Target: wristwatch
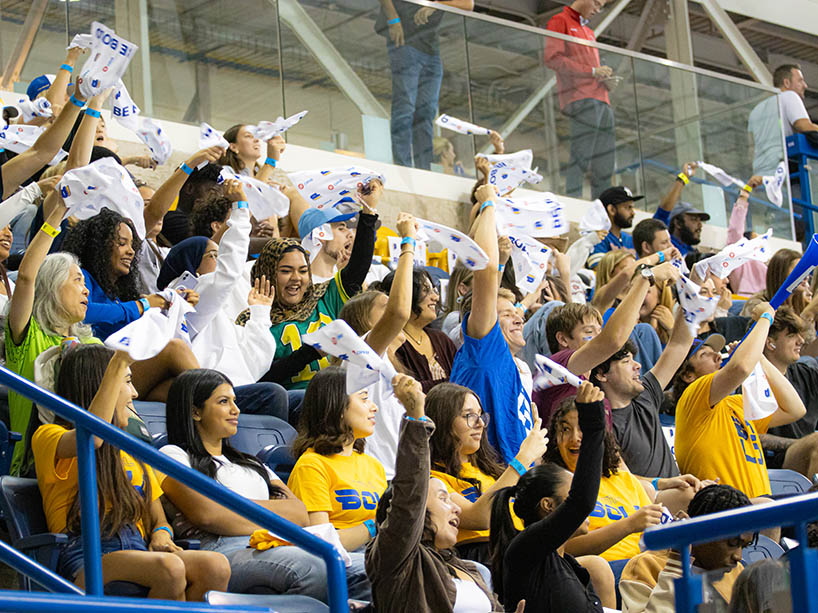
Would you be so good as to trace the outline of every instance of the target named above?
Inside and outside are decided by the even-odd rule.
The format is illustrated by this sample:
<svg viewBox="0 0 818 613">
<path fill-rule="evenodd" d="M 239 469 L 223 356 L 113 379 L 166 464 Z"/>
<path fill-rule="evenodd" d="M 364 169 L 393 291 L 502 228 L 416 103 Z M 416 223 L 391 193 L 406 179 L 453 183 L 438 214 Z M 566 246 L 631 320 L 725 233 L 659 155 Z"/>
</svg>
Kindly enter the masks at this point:
<svg viewBox="0 0 818 613">
<path fill-rule="evenodd" d="M 650 286 L 655 286 L 655 282 L 656 283 L 654 274 L 651 268 L 647 265 L 643 265 L 640 267 L 639 274 L 649 282 Z"/>
</svg>

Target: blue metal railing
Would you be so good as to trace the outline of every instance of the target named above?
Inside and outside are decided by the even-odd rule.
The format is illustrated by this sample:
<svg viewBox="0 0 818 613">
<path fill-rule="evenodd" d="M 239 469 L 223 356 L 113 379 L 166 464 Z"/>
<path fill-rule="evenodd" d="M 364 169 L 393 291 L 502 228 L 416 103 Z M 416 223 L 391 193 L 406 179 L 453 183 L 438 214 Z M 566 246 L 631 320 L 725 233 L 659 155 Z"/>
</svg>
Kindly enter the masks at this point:
<svg viewBox="0 0 818 613">
<path fill-rule="evenodd" d="M 94 436 L 99 437 L 185 485 L 249 520 L 274 532 L 289 541 L 322 558 L 327 566 L 329 605 L 333 613 L 348 611 L 346 578 L 344 562 L 334 547 L 252 501 L 236 494 L 214 480 L 181 464 L 127 433 L 1 366 L 0 383 L 75 424 L 77 440 L 78 473 L 86 589 L 87 594 L 101 597 L 103 592 L 95 459 Z M 33 562 L 23 569 L 5 548 L 0 548 L 0 560 L 20 571 L 46 587 L 64 590 L 41 566 Z M 12 593 L 0 591 L 0 608 L 6 610 L 5 604 Z M 188 603 L 163 603 L 164 610 L 175 605 L 184 605 L 185 611 L 192 610 Z M 144 600 L 138 600 L 140 611 L 145 611 L 150 605 Z M 98 602 L 116 603 L 119 610 L 120 599 L 107 598 Z M 28 600 L 40 598 L 39 605 L 42 610 L 43 596 L 28 595 Z M 91 600 L 84 597 L 79 603 L 88 602 L 90 607 Z M 84 604 L 78 604 L 78 609 L 86 610 Z M 224 606 L 223 610 L 238 610 Z M 212 613 L 217 608 L 208 608 Z"/>
<path fill-rule="evenodd" d="M 643 537 L 646 548 L 653 550 L 673 548 L 681 552 L 683 576 L 675 581 L 676 613 L 693 613 L 702 601 L 702 577 L 691 572 L 689 545 L 719 540 L 750 532 L 786 525 L 794 525 L 799 546 L 793 549 L 787 554 L 790 565 L 791 576 L 792 610 L 801 613 L 818 613 L 818 598 L 810 598 L 810 583 L 818 574 L 818 550 L 808 548 L 806 524 L 818 518 L 818 494 L 814 493 L 794 497 L 772 503 L 719 513 L 650 528 L 644 532 Z"/>
</svg>

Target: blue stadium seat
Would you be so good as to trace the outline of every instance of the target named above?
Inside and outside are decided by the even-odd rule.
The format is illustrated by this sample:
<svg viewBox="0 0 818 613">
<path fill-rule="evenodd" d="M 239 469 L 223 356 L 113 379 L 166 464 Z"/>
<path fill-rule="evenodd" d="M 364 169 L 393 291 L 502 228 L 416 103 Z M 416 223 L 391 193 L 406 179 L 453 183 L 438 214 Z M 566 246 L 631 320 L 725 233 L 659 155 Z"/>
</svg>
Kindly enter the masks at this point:
<svg viewBox="0 0 818 613">
<path fill-rule="evenodd" d="M 14 432 L 10 432 L 4 422 L 0 421 L 0 476 L 9 474 L 12 457 L 15 445 L 22 438 L 20 433 Z"/>
<path fill-rule="evenodd" d="M 659 413 L 659 419 L 661 426 L 668 427 L 675 427 L 675 416 L 664 413 Z"/>
<path fill-rule="evenodd" d="M 154 446 L 156 446 L 156 438 L 160 435 L 165 434 L 167 430 L 166 421 L 166 404 L 158 402 L 134 401 L 134 409 L 139 416 L 145 423 L 154 441 Z"/>
<path fill-rule="evenodd" d="M 807 493 L 812 485 L 809 479 L 803 475 L 795 471 L 786 469 L 768 469 L 768 473 L 771 486 L 772 497 L 776 499 L 800 494 Z"/>
<path fill-rule="evenodd" d="M 255 455 L 267 447 L 271 446 L 288 445 L 293 441 L 297 433 L 294 428 L 281 419 L 267 415 L 240 414 L 237 434 L 230 438 L 229 442 L 234 448 L 251 455 Z"/>
<path fill-rule="evenodd" d="M 292 454 L 291 445 L 272 445 L 265 448 L 258 452 L 256 456 L 261 462 L 267 466 L 285 483 L 287 483 L 296 461 Z"/>
<path fill-rule="evenodd" d="M 758 535 L 756 544 L 743 549 L 742 560 L 745 566 L 764 559 L 777 559 L 784 554 L 784 549 L 777 543 L 771 539 L 763 535 Z"/>
<path fill-rule="evenodd" d="M 215 591 L 210 591 L 205 594 L 205 601 L 211 605 L 226 605 L 245 606 L 268 607 L 276 613 L 327 613 L 331 610 L 327 605 L 310 597 L 299 595 L 275 595 L 243 594 Z"/>
</svg>

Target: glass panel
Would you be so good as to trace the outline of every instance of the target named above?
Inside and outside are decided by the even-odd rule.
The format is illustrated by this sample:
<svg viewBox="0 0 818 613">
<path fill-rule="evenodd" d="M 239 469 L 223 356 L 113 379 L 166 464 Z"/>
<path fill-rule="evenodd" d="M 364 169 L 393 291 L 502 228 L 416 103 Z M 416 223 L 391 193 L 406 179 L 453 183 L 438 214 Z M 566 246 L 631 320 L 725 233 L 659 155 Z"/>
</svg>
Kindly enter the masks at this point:
<svg viewBox="0 0 818 613">
<path fill-rule="evenodd" d="M 792 609 L 791 586 L 788 560 L 782 558 L 777 560 L 767 558 L 756 562 L 745 569 L 742 573 L 750 573 L 751 577 L 744 582 L 740 594 L 741 602 L 746 603 L 746 610 L 761 611 L 775 611 L 775 613 L 790 613 Z M 702 602 L 697 608 L 698 613 L 725 613 L 729 610 L 723 595 L 726 590 L 730 594 L 733 585 L 725 585 L 719 581 L 724 577 L 723 571 L 705 572 L 702 576 Z"/>
</svg>

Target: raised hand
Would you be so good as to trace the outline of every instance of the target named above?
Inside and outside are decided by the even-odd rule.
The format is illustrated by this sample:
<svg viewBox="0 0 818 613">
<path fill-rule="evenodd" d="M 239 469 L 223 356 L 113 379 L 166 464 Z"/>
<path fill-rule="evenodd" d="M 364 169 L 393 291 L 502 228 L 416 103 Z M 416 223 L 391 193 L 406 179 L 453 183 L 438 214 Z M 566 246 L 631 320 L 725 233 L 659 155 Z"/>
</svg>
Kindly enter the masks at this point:
<svg viewBox="0 0 818 613">
<path fill-rule="evenodd" d="M 541 418 L 538 413 L 536 406 L 532 403 L 531 407 L 533 423 L 531 430 L 521 444 L 519 451 L 515 458 L 524 466 L 527 467 L 538 458 L 542 457 L 546 450 L 549 439 L 547 437 L 548 429 L 543 427 Z"/>
<path fill-rule="evenodd" d="M 268 306 L 272 306 L 275 295 L 275 288 L 266 277 L 264 274 L 260 278 L 256 278 L 249 294 L 248 299 L 248 305 L 251 306 L 257 305 Z"/>
<path fill-rule="evenodd" d="M 400 212 L 397 221 L 397 230 L 399 235 L 403 238 L 409 237 L 414 238 L 416 237 L 417 229 L 417 223 L 414 216 L 410 213 Z"/>
<path fill-rule="evenodd" d="M 410 376 L 402 374 L 397 374 L 392 381 L 393 388 L 395 395 L 404 407 L 408 416 L 414 419 L 419 419 L 425 416 L 424 405 L 425 407 L 425 396 L 422 391 L 422 388 L 419 382 Z"/>
<path fill-rule="evenodd" d="M 186 163 L 191 168 L 195 168 L 204 162 L 215 163 L 221 158 L 225 151 L 222 147 L 215 146 L 214 146 L 200 150 L 191 156 Z"/>
<path fill-rule="evenodd" d="M 229 179 L 224 182 L 224 196 L 232 202 L 246 201 L 246 198 L 242 182 L 236 179 Z"/>
</svg>

